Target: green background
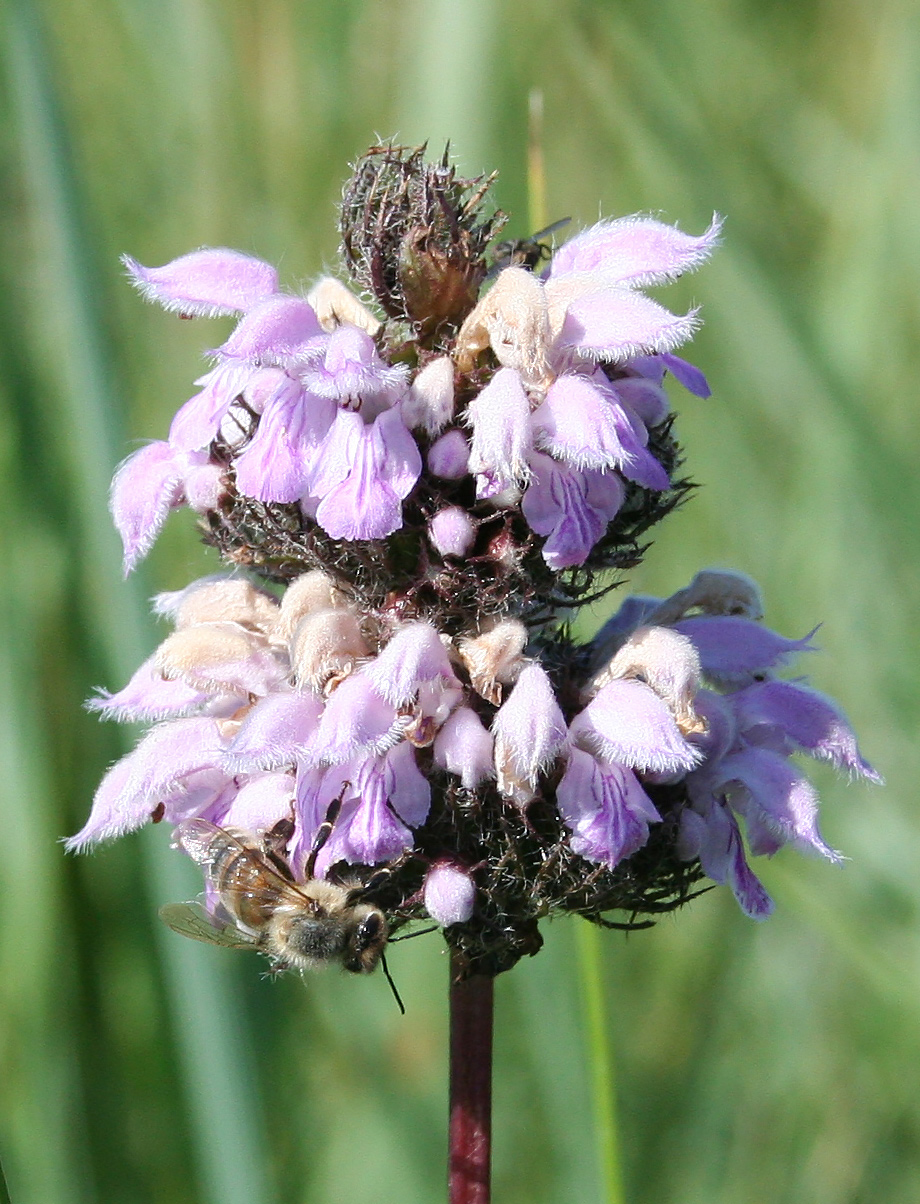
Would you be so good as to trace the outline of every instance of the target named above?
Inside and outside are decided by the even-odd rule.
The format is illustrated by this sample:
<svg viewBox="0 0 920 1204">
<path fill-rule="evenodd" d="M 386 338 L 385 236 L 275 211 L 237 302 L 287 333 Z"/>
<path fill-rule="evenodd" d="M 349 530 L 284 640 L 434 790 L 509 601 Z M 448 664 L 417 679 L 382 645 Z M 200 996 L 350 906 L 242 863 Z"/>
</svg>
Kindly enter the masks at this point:
<svg viewBox="0 0 920 1204">
<path fill-rule="evenodd" d="M 841 869 L 786 853 L 758 865 L 779 909 L 763 926 L 743 919 L 726 890 L 714 891 L 648 932 L 602 936 L 603 1025 L 614 1046 L 621 1168 L 612 1170 L 613 1135 L 591 1092 L 599 1045 L 590 1005 L 590 951 L 574 921 L 548 924 L 546 951 L 497 982 L 496 1204 L 845 1204 L 913 1204 L 920 1196 L 920 889 L 917 805 L 918 535 L 917 281 L 920 277 L 920 28 L 916 6 L 900 0 L 326 0 L 6 0 L 0 103 L 0 377 L 4 598 L 0 932 L 0 1149 L 15 1204 L 358 1204 L 420 1204 L 444 1198 L 446 963 L 437 936 L 397 947 L 391 961 L 409 1011 L 401 1020 L 379 975 L 357 983 L 334 973 L 267 983 L 258 960 L 184 942 L 158 925 L 155 905 L 199 889 L 157 829 L 75 859 L 56 842 L 82 825 L 97 778 L 133 737 L 80 710 L 94 685 L 120 686 L 158 638 L 144 599 L 216 568 L 186 513 L 172 517 L 151 559 L 126 586 L 105 505 L 111 469 L 140 438 L 159 438 L 227 323 L 183 322 L 142 303 L 120 274 L 120 252 L 157 265 L 201 244 L 234 246 L 280 264 L 285 285 L 296 288 L 336 261 L 335 204 L 348 164 L 377 134 L 452 143 L 463 169 L 499 168 L 498 202 L 515 216 L 509 233 L 527 235 L 527 93 L 543 89 L 548 220 L 651 211 L 698 233 L 716 209 L 727 216 L 724 245 L 709 267 L 661 295 L 673 309 L 701 302 L 707 323 L 690 353 L 714 383 L 711 401 L 675 395 L 690 469 L 705 488 L 667 523 L 633 585 L 646 592 L 672 592 L 703 565 L 737 566 L 764 583 L 769 625 L 794 637 L 823 622 L 811 680 L 841 700 L 889 785 L 882 791 L 819 773 L 826 838 L 852 859 Z"/>
</svg>

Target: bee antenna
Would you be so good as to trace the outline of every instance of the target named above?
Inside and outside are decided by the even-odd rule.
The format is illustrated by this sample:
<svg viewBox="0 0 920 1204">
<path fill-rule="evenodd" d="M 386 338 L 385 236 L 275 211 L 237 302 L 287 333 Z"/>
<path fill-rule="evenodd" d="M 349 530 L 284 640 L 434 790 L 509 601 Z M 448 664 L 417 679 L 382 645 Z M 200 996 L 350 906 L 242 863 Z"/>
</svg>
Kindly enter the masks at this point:
<svg viewBox="0 0 920 1204">
<path fill-rule="evenodd" d="M 398 1007 L 402 1016 L 406 1014 L 406 1010 L 397 988 L 387 965 L 385 953 L 381 951 L 381 963 L 384 974 Z"/>
<path fill-rule="evenodd" d="M 401 935 L 389 937 L 389 944 L 429 934 L 438 930 L 438 925 L 434 925 L 430 927 Z"/>
</svg>

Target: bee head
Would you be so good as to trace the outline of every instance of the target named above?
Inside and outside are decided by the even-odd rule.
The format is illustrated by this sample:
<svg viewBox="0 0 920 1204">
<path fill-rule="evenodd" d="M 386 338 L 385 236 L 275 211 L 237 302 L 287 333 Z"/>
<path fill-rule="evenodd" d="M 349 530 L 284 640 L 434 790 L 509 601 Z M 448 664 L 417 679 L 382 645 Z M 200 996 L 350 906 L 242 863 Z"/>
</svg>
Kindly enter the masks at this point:
<svg viewBox="0 0 920 1204">
<path fill-rule="evenodd" d="M 387 940 L 387 925 L 383 913 L 376 908 L 363 906 L 355 909 L 355 923 L 349 935 L 343 961 L 344 969 L 354 973 L 368 973 L 374 970 L 380 958 Z"/>
</svg>

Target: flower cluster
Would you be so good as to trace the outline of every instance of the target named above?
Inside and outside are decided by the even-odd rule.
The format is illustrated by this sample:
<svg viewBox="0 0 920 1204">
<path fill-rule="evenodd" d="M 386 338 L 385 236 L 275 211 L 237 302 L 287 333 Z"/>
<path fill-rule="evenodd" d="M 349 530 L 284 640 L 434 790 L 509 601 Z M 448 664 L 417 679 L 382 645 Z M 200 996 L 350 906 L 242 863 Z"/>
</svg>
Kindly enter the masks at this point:
<svg viewBox="0 0 920 1204">
<path fill-rule="evenodd" d="M 773 672 L 810 647 L 810 638 L 787 640 L 755 621 L 760 609 L 756 586 L 736 574 L 706 571 L 670 600 L 630 597 L 594 639 L 579 688 L 557 691 L 547 671 L 525 651 L 527 629 L 509 619 L 478 638 L 453 641 L 422 620 L 408 621 L 374 637 L 331 579 L 315 570 L 294 581 L 279 599 L 240 576 L 206 578 L 156 600 L 156 611 L 171 618 L 175 629 L 119 693 L 94 699 L 89 706 L 109 719 L 161 721 L 102 781 L 87 825 L 69 843 L 77 848 L 163 818 L 174 826 L 195 817 L 229 828 L 262 833 L 288 817 L 294 822 L 287 855 L 299 875 L 333 799 L 344 805 L 315 868 L 321 874 L 339 862 L 370 867 L 394 862 L 412 851 L 432 809 L 432 778 L 445 774 L 483 810 L 494 793 L 523 818 L 536 799 L 552 794 L 573 853 L 612 870 L 648 842 L 650 827 L 663 819 L 648 790 L 684 782 L 688 800 L 679 812 L 678 856 L 699 860 L 709 877 L 730 883 L 744 911 L 758 919 L 770 913 L 771 903 L 747 864 L 737 821 L 743 817 L 752 854 L 771 854 L 787 843 L 838 859 L 817 833 L 815 792 L 789 758 L 800 751 L 876 781 L 839 709 L 800 682 L 778 681 Z M 431 863 L 469 880 L 469 870 L 444 851 Z M 475 897 L 470 888 L 462 916 L 451 912 L 451 924 L 470 919 Z"/>
<path fill-rule="evenodd" d="M 108 771 L 74 849 L 162 820 L 179 829 L 190 821 L 265 842 L 277 867 L 294 881 L 356 882 L 390 928 L 427 915 L 440 924 L 466 972 L 497 973 L 540 947 L 539 919 L 565 910 L 614 927 L 604 913 L 654 914 L 686 902 L 702 875 L 729 884 L 745 913 L 762 919 L 773 906 L 747 861 L 788 844 L 839 860 L 818 834 L 816 794 L 792 758 L 800 752 L 876 781 L 838 707 L 798 680 L 777 676 L 812 640 L 788 640 L 765 627 L 758 587 L 740 574 L 707 570 L 668 599 L 630 596 L 589 643 L 574 641 L 564 616 L 619 582 L 606 571 L 637 564 L 640 536 L 683 497 L 665 382 L 667 373 L 697 397 L 709 396 L 703 373 L 673 353 L 696 328 L 697 312 L 676 317 L 642 292 L 698 267 L 716 246 L 718 220 L 697 238 L 645 216 L 602 222 L 567 241 L 540 272 L 540 255 L 483 258 L 504 217 L 480 213 L 489 180 L 460 181 L 446 163 L 426 165 L 417 149 L 373 147 L 345 190 L 342 251 L 357 284 L 373 294 L 384 317 L 330 276 L 303 297 L 284 293 L 270 265 L 229 249 L 202 249 L 155 270 L 125 261 L 142 293 L 184 316 L 240 318 L 164 440 L 139 449 L 116 472 L 111 502 L 129 570 L 149 549 L 171 508 L 187 504 L 203 516 L 207 537 L 235 567 L 155 600 L 175 629 L 121 691 L 90 701 L 102 717 L 154 723 L 137 747 Z"/>
<path fill-rule="evenodd" d="M 126 257 L 129 274 L 146 297 L 187 316 L 243 315 L 230 337 L 212 355 L 216 364 L 174 418 L 168 440 L 143 446 L 119 467 L 112 490 L 112 511 L 124 544 L 127 571 L 149 550 L 171 507 L 185 503 L 202 512 L 216 508 L 229 467 L 240 495 L 265 503 L 297 503 L 306 519 L 338 540 L 382 540 L 403 527 L 402 503 L 419 482 L 424 461 L 431 478 L 455 482 L 474 476 L 477 496 L 503 508 L 518 503 L 532 532 L 546 537 L 541 554 L 553 570 L 582 565 L 623 505 L 628 481 L 658 493 L 670 489 L 669 473 L 648 449 L 648 428 L 664 423 L 670 406 L 661 383 L 667 370 L 699 397 L 709 393 L 700 371 L 670 352 L 692 334 L 696 311 L 678 318 L 639 290 L 669 281 L 704 261 L 717 241 L 718 221 L 697 238 L 650 219 L 629 218 L 599 224 L 571 239 L 554 258 L 542 279 L 519 265 L 505 268 L 461 326 L 451 355 L 426 355 L 413 375 L 405 363 L 387 363 L 377 352 L 381 323 L 339 283 L 327 277 L 306 298 L 283 294 L 271 265 L 229 249 L 204 249 L 152 270 Z M 432 515 L 431 545 L 441 555 L 464 556 L 474 543 L 474 529 L 449 507 Z M 478 357 L 491 350 L 499 365 L 479 391 L 469 394 Z"/>
</svg>

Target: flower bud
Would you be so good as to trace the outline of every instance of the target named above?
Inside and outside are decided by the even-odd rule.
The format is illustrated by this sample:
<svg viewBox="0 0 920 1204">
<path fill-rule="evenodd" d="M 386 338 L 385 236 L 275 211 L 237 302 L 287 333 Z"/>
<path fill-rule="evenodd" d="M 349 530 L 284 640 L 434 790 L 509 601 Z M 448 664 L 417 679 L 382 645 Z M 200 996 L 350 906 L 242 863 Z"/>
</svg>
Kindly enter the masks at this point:
<svg viewBox="0 0 920 1204">
<path fill-rule="evenodd" d="M 430 541 L 436 550 L 443 556 L 464 557 L 474 545 L 477 527 L 466 511 L 459 507 L 447 507 L 438 512 L 429 522 L 428 532 Z"/>
<path fill-rule="evenodd" d="M 405 423 L 411 429 L 422 429 L 432 437 L 438 434 L 454 416 L 454 364 L 447 355 L 432 360 L 417 374 L 402 405 L 402 412 Z"/>
<path fill-rule="evenodd" d="M 279 612 L 270 636 L 273 643 L 284 644 L 288 642 L 301 619 L 310 614 L 325 610 L 342 609 L 346 604 L 345 597 L 336 586 L 332 578 L 320 570 L 313 570 L 302 575 L 290 583 L 281 599 Z"/>
<path fill-rule="evenodd" d="M 266 630 L 276 622 L 279 612 L 278 601 L 273 595 L 257 587 L 246 578 L 217 576 L 200 579 L 179 592 L 159 594 L 154 603 L 155 613 L 172 616 L 177 631 L 196 624 L 219 623 L 234 623 L 250 629 Z"/>
<path fill-rule="evenodd" d="M 161 644 L 154 657 L 155 668 L 168 680 L 179 679 L 196 689 L 215 694 L 247 693 L 263 695 L 279 683 L 285 675 L 284 668 L 270 650 L 264 637 L 233 622 L 198 623 L 178 630 Z"/>
<path fill-rule="evenodd" d="M 332 276 L 319 279 L 307 296 L 307 301 L 313 308 L 324 331 L 331 332 L 343 323 L 348 323 L 364 330 L 373 337 L 378 333 L 382 324 L 355 295 L 343 284 Z"/>
<path fill-rule="evenodd" d="M 462 478 L 468 471 L 470 450 L 466 437 L 459 429 L 452 429 L 440 437 L 430 448 L 427 455 L 428 469 L 434 476 L 448 480 L 456 480 Z"/>
<path fill-rule="evenodd" d="M 465 922 L 472 916 L 475 902 L 476 888 L 469 874 L 457 865 L 446 860 L 437 862 L 428 872 L 424 886 L 424 904 L 431 918 L 442 927 Z"/>
<path fill-rule="evenodd" d="M 734 571 L 708 569 L 699 571 L 686 588 L 677 592 L 663 602 L 651 618 L 658 625 L 669 625 L 680 621 L 690 610 L 697 609 L 706 615 L 721 616 L 737 616 L 752 620 L 763 619 L 763 604 L 760 589 L 756 582 L 745 574 Z"/>
<path fill-rule="evenodd" d="M 369 650 L 361 633 L 356 616 L 348 609 L 335 609 L 309 614 L 300 620 L 290 641 L 290 658 L 294 680 L 299 687 L 308 686 L 318 692 L 327 692 L 352 672 L 357 662 L 369 656 Z"/>
<path fill-rule="evenodd" d="M 489 631 L 477 637 L 461 640 L 458 650 L 460 658 L 467 669 L 474 690 L 495 706 L 501 701 L 501 685 L 513 683 L 517 678 L 524 663 L 523 651 L 528 639 L 526 627 L 518 620 L 508 620 L 498 624 Z"/>
</svg>

